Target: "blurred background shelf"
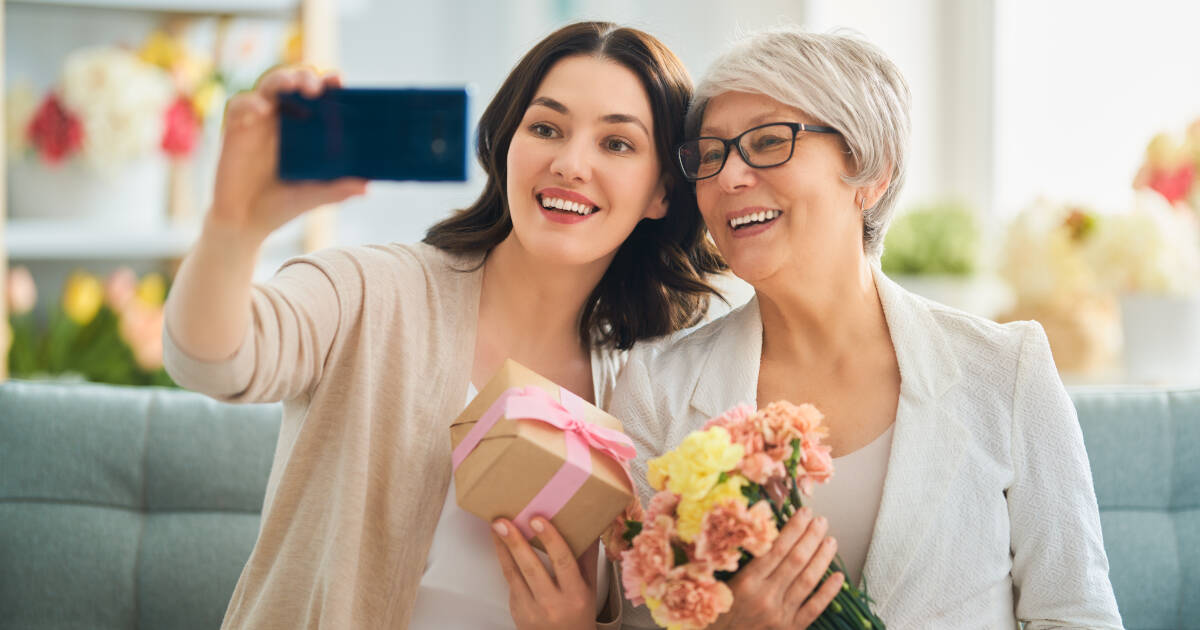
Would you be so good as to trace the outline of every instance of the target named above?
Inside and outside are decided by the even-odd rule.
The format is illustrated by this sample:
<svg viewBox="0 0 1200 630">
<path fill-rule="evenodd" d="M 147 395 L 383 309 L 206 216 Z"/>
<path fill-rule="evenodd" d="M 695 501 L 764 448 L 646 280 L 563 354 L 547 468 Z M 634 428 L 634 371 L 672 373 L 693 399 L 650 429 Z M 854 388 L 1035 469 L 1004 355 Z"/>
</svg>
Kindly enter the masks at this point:
<svg viewBox="0 0 1200 630">
<path fill-rule="evenodd" d="M 133 11 L 148 11 L 168 13 L 205 14 L 279 14 L 296 10 L 301 4 L 301 0 L 7 0 L 7 4 L 20 5 L 73 7 L 78 8 L 122 9 Z"/>
<path fill-rule="evenodd" d="M 182 258 L 196 241 L 200 231 L 199 221 L 166 226 L 161 229 L 136 232 L 114 229 L 98 222 L 22 219 L 10 219 L 6 227 L 5 242 L 9 258 L 17 261 L 152 260 L 168 260 Z M 277 262 L 291 254 L 300 253 L 304 235 L 304 223 L 296 220 L 272 234 L 265 243 L 262 257 L 265 262 Z"/>
</svg>

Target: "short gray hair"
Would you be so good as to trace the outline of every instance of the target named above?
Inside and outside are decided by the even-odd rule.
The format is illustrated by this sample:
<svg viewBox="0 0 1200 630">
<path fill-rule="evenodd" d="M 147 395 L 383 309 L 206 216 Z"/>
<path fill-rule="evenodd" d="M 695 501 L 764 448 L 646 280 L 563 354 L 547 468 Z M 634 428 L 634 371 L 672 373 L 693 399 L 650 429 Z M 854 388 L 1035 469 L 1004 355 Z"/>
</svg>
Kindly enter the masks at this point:
<svg viewBox="0 0 1200 630">
<path fill-rule="evenodd" d="M 734 91 L 764 95 L 798 109 L 841 132 L 858 171 L 843 178 L 851 186 L 865 186 L 884 178 L 890 165 L 891 184 L 875 206 L 863 210 L 863 237 L 865 254 L 878 261 L 883 251 L 883 238 L 895 210 L 895 201 L 907 173 L 907 152 L 911 129 L 910 114 L 911 98 L 909 88 L 898 68 L 879 48 L 859 38 L 841 33 L 823 34 L 810 33 L 789 25 L 758 32 L 739 41 L 712 64 L 697 88 L 687 118 L 686 137 L 697 137 L 708 101 L 722 93 Z"/>
</svg>

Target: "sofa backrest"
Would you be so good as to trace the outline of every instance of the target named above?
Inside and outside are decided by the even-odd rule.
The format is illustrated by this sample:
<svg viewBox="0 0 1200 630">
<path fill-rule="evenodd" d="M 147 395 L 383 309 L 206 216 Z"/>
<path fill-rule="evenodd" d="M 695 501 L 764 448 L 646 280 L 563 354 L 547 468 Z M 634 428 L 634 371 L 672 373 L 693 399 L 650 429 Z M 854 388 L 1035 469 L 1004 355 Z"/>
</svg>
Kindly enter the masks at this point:
<svg viewBox="0 0 1200 630">
<path fill-rule="evenodd" d="M 280 405 L 225 405 L 193 393 L 163 389 L 11 382 L 0 384 L 0 630 L 84 627 L 100 630 L 134 628 L 218 628 L 234 586 L 256 538 L 260 512 L 281 415 Z M 1200 457 L 1200 391 L 1079 390 L 1072 392 L 1091 462 L 1114 591 L 1128 630 L 1184 628 L 1200 617 Z"/>
<path fill-rule="evenodd" d="M 235 584 L 256 539 L 262 503 L 281 416 L 279 405 L 223 405 L 196 394 L 164 389 L 12 382 L 0 385 L 0 629 L 93 628 L 100 630 L 141 628 L 218 629 Z"/>
<path fill-rule="evenodd" d="M 1122 618 L 1128 630 L 1151 630 L 1195 627 L 1200 621 L 1200 456 L 1200 391 L 1130 390 L 1097 389 L 1072 391 L 1091 465 L 1112 582 Z"/>
</svg>

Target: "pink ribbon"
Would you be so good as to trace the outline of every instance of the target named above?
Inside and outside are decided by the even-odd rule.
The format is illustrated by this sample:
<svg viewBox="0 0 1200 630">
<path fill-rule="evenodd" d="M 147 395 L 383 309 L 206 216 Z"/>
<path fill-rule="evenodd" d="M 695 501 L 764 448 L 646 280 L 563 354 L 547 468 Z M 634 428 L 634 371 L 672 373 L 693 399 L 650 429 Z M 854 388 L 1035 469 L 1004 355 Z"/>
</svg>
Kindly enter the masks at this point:
<svg viewBox="0 0 1200 630">
<path fill-rule="evenodd" d="M 594 448 L 618 462 L 630 482 L 630 488 L 634 488 L 627 462 L 635 456 L 636 451 L 629 437 L 618 431 L 583 421 L 587 402 L 564 388 L 560 388 L 561 403 L 539 388 L 530 386 L 522 388 L 511 388 L 502 393 L 488 410 L 481 417 L 453 451 L 452 462 L 455 471 L 500 418 L 526 419 L 544 422 L 563 431 L 566 444 L 566 456 L 563 465 L 513 521 L 526 538 L 532 538 L 534 533 L 529 527 L 529 520 L 537 514 L 551 520 L 583 485 L 591 474 L 592 466 L 589 448 Z"/>
</svg>

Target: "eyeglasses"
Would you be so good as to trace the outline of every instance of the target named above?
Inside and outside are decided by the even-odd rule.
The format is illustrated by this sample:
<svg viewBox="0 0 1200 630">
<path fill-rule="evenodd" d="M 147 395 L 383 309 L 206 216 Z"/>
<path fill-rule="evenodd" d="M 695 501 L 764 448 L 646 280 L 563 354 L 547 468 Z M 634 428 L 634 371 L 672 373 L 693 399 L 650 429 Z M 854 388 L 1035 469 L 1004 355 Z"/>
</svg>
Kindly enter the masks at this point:
<svg viewBox="0 0 1200 630">
<path fill-rule="evenodd" d="M 691 182 L 716 176 L 723 168 L 729 155 L 731 146 L 736 147 L 743 161 L 752 168 L 768 168 L 783 164 L 792 157 L 796 140 L 806 132 L 834 134 L 841 135 L 839 131 L 831 127 L 798 123 L 779 122 L 766 124 L 751 128 L 733 138 L 727 140 L 719 137 L 702 137 L 683 142 L 676 147 L 677 158 L 684 177 Z"/>
</svg>

